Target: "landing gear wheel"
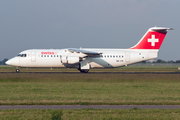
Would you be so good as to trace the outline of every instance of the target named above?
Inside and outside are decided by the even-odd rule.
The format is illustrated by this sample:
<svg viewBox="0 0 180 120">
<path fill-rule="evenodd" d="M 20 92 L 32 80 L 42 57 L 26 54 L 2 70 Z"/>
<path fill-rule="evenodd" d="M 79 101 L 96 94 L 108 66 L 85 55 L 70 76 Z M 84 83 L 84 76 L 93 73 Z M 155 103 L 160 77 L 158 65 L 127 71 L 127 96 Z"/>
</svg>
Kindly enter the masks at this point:
<svg viewBox="0 0 180 120">
<path fill-rule="evenodd" d="M 88 73 L 89 69 L 83 69 L 85 70 L 80 70 L 81 73 Z"/>
<path fill-rule="evenodd" d="M 18 69 L 16 69 L 16 73 L 19 73 L 21 71 Z"/>
</svg>

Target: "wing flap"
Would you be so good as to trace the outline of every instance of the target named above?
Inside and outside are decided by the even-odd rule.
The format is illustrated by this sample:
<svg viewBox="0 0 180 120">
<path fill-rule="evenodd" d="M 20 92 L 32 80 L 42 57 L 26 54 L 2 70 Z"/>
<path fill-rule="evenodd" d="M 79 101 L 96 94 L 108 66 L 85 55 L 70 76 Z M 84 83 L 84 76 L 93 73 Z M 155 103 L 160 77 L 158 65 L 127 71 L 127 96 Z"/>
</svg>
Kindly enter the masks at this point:
<svg viewBox="0 0 180 120">
<path fill-rule="evenodd" d="M 69 48 L 71 49 L 68 49 L 68 51 L 73 52 L 82 53 L 88 55 L 101 55 L 103 53 L 93 52 L 95 51 L 90 51 L 82 49 L 73 48 Z"/>
</svg>

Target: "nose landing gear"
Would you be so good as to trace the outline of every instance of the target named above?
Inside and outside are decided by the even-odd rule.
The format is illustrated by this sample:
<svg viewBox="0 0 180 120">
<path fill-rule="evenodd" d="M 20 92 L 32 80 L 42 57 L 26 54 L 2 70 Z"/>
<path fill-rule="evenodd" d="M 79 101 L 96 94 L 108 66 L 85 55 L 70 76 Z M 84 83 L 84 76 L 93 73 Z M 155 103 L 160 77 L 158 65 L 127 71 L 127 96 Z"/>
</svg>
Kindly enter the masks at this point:
<svg viewBox="0 0 180 120">
<path fill-rule="evenodd" d="M 18 67 L 16 69 L 16 73 L 19 73 L 20 71 Z"/>
</svg>

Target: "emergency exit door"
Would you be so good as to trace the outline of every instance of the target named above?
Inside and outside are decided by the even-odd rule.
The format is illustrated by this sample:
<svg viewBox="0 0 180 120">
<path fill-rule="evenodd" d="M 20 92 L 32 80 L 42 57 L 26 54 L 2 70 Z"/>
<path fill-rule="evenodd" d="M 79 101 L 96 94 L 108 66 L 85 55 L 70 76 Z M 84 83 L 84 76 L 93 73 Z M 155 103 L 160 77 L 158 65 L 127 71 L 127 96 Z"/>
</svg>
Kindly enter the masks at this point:
<svg viewBox="0 0 180 120">
<path fill-rule="evenodd" d="M 125 52 L 125 60 L 126 62 L 130 62 L 130 53 L 129 52 Z"/>
</svg>

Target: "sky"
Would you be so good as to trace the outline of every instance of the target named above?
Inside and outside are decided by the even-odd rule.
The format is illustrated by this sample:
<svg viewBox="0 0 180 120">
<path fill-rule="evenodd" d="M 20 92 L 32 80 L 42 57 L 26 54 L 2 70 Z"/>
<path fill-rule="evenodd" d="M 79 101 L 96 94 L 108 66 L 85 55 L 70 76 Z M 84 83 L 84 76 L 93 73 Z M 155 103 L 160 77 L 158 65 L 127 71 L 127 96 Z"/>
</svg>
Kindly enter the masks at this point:
<svg viewBox="0 0 180 120">
<path fill-rule="evenodd" d="M 160 49 L 158 59 L 169 61 L 170 60 L 180 60 L 180 0 L 50 0 L 0 0 L 0 61 L 5 58 L 9 59 L 17 55 L 21 51 L 29 49 L 52 49 L 75 48 L 129 48 L 133 46 L 137 43 L 150 27 L 158 26 L 159 27 L 167 27 L 174 28 L 174 30 L 169 31 Z"/>
</svg>

